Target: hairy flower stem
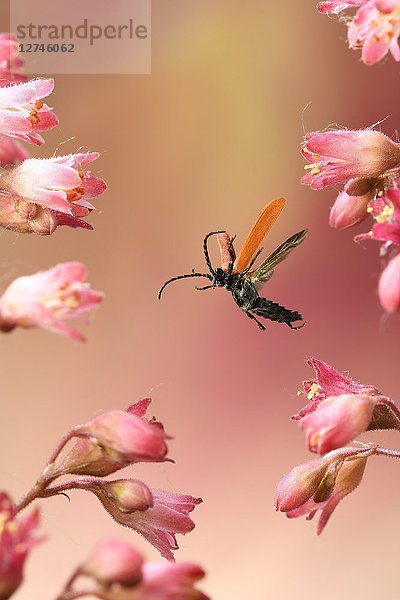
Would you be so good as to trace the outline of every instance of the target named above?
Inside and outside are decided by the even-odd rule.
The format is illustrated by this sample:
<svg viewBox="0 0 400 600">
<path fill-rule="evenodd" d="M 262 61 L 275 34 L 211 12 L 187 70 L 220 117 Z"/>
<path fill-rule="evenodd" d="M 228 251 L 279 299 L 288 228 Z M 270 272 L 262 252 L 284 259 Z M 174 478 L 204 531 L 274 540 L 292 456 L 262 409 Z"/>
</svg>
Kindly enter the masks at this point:
<svg viewBox="0 0 400 600">
<path fill-rule="evenodd" d="M 378 446 L 374 448 L 374 450 L 373 454 L 377 456 L 386 456 L 395 458 L 400 459 L 400 451 L 381 447 Z"/>
<path fill-rule="evenodd" d="M 76 436 L 75 428 L 73 428 L 62 438 L 50 457 L 48 462 L 40 477 L 31 489 L 15 506 L 16 513 L 18 513 L 24 509 L 37 498 L 44 497 L 48 495 L 44 495 L 44 491 L 50 484 L 53 480 L 57 478 L 58 474 L 57 468 L 55 466 L 56 460 L 63 449 L 70 439 Z"/>
</svg>

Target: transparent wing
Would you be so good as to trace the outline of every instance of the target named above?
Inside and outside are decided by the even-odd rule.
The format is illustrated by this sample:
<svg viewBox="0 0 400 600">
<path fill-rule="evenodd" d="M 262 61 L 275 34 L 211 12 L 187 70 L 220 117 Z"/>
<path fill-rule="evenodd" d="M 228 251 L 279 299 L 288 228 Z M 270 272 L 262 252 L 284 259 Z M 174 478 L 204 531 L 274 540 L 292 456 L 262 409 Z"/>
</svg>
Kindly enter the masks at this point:
<svg viewBox="0 0 400 600">
<path fill-rule="evenodd" d="M 292 250 L 302 243 L 307 235 L 307 230 L 303 230 L 290 237 L 285 241 L 265 260 L 257 267 L 254 271 L 250 272 L 248 276 L 256 287 L 257 291 L 261 288 L 263 284 L 271 278 L 274 272 L 274 268 L 289 255 Z"/>
<path fill-rule="evenodd" d="M 286 201 L 280 197 L 269 202 L 264 208 L 255 222 L 238 254 L 234 267 L 235 272 L 242 272 L 250 263 L 266 235 L 279 215 Z"/>
</svg>

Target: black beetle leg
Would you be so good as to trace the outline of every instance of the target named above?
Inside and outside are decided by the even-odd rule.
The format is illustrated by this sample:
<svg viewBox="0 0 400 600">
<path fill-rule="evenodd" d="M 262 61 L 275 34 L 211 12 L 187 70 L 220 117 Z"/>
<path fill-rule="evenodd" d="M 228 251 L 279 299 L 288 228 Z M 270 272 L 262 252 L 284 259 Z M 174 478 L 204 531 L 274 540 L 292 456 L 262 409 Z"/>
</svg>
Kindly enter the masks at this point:
<svg viewBox="0 0 400 600">
<path fill-rule="evenodd" d="M 245 311 L 246 316 L 255 321 L 260 329 L 264 331 L 266 330 L 265 326 L 253 315 L 249 312 L 247 312 Z"/>
</svg>

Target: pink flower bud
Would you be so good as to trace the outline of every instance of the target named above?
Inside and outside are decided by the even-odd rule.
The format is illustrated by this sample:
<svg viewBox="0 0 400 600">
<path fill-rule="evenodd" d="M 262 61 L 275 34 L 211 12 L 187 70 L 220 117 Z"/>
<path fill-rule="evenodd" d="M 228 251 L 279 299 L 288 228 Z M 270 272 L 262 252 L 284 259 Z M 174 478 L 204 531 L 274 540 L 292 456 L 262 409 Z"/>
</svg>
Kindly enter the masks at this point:
<svg viewBox="0 0 400 600">
<path fill-rule="evenodd" d="M 300 422 L 300 428 L 305 429 L 309 450 L 323 454 L 341 447 L 351 441 L 359 434 L 367 430 L 371 421 L 373 412 L 378 396 L 372 396 L 352 394 L 341 395 L 341 396 L 328 398 L 320 403 L 315 411 L 302 418 Z"/>
<path fill-rule="evenodd" d="M 330 216 L 329 223 L 331 227 L 344 229 L 356 225 L 365 219 L 368 215 L 367 210 L 370 199 L 370 195 L 366 194 L 362 196 L 349 196 L 346 192 L 342 191 L 338 196 L 330 212 Z"/>
<path fill-rule="evenodd" d="M 165 440 L 168 436 L 157 426 L 150 423 L 135 415 L 122 411 L 115 410 L 101 414 L 88 423 L 75 427 L 76 435 L 92 438 L 111 462 L 124 465 L 139 461 L 160 461 L 165 457 L 167 450 Z"/>
<path fill-rule="evenodd" d="M 177 563 L 170 562 L 166 563 L 145 563 L 143 567 L 143 579 L 138 591 L 141 600 L 154 600 L 159 597 L 165 600 L 210 600 L 207 596 L 194 588 L 195 583 L 204 577 L 204 571 L 196 564 L 185 562 Z"/>
<path fill-rule="evenodd" d="M 111 540 L 99 543 L 86 561 L 79 569 L 80 573 L 90 576 L 97 580 L 104 588 L 116 584 L 126 587 L 136 586 L 140 581 L 142 577 L 142 569 L 143 559 L 141 555 L 129 545 L 123 541 L 115 540 Z"/>
<path fill-rule="evenodd" d="M 306 515 L 308 520 L 313 518 L 317 511 L 321 509 L 321 514 L 318 525 L 317 534 L 321 534 L 327 523 L 332 513 L 340 501 L 347 495 L 357 488 L 362 478 L 365 468 L 368 454 L 374 453 L 368 450 L 363 452 L 356 448 L 346 448 L 346 450 L 354 450 L 354 456 L 357 456 L 357 450 L 360 457 L 350 459 L 340 464 L 334 485 L 329 497 L 320 502 L 318 498 L 310 499 L 302 505 L 292 510 L 285 511 L 288 518 L 294 518 Z M 331 455 L 326 455 L 322 460 L 323 460 Z"/>
<path fill-rule="evenodd" d="M 327 472 L 328 467 L 330 467 L 331 462 L 322 459 L 310 461 L 297 466 L 290 472 L 282 478 L 278 485 L 275 500 L 275 507 L 277 511 L 287 512 L 296 509 L 306 503 L 317 491 Z"/>
<path fill-rule="evenodd" d="M 97 496 L 105 508 L 117 522 L 121 522 L 125 518 L 119 514 L 129 514 L 135 511 L 143 511 L 149 509 L 153 504 L 153 498 L 150 489 L 143 483 L 139 481 L 131 479 L 124 479 L 112 481 L 99 481 L 92 478 L 87 480 L 77 480 L 79 489 L 84 489 L 93 493 Z"/>
<path fill-rule="evenodd" d="M 82 153 L 65 156 L 57 156 L 46 159 L 26 159 L 19 165 L 2 177 L 1 182 L 2 187 L 15 198 L 38 204 L 56 211 L 77 217 L 84 216 L 95 207 L 87 201 L 105 192 L 106 185 L 103 180 L 92 176 L 90 172 L 81 170 L 82 165 L 97 159 L 100 154 L 94 153 Z"/>
<path fill-rule="evenodd" d="M 31 549 L 45 539 L 33 537 L 39 523 L 39 512 L 37 509 L 17 520 L 15 510 L 8 495 L 4 493 L 0 493 L 0 515 L 1 519 L 0 536 L 0 600 L 7 600 L 20 585 L 23 578 L 23 570 L 25 561 Z"/>
<path fill-rule="evenodd" d="M 397 313 L 400 309 L 400 254 L 397 254 L 388 264 L 383 271 L 379 281 L 378 292 L 380 301 L 383 308 L 389 313 Z"/>
<path fill-rule="evenodd" d="M 350 188 L 346 190 L 348 194 L 355 196 L 366 194 L 368 190 L 374 187 L 380 178 L 384 181 L 386 176 L 386 172 L 400 169 L 400 146 L 380 132 L 369 129 L 362 130 L 341 130 L 321 132 L 313 132 L 306 135 L 302 150 L 303 156 L 311 163 L 305 167 L 311 171 L 303 177 L 302 183 L 309 185 L 313 189 L 321 189 L 329 185 L 344 183 L 354 180 Z M 368 181 L 368 185 L 363 184 Z"/>
<path fill-rule="evenodd" d="M 82 341 L 86 339 L 77 331 L 65 323 L 64 319 L 80 318 L 82 314 L 91 310 L 98 306 L 103 298 L 102 293 L 90 289 L 89 284 L 84 282 L 86 271 L 83 264 L 70 262 L 57 265 L 52 269 L 16 279 L 7 289 L 0 299 L 0 329 L 5 332 L 9 331 L 18 326 L 26 328 L 39 327 L 62 334 L 76 340 Z"/>
</svg>

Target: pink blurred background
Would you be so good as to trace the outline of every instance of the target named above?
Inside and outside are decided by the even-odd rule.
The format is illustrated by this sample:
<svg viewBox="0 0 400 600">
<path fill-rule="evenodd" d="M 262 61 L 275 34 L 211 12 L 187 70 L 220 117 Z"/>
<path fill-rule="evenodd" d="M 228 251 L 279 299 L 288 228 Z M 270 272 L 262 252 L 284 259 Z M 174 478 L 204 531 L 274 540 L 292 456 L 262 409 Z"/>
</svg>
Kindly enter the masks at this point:
<svg viewBox="0 0 400 600">
<path fill-rule="evenodd" d="M 384 458 L 371 458 L 361 487 L 339 506 L 322 536 L 316 537 L 316 524 L 274 513 L 273 502 L 276 484 L 294 465 L 310 459 L 301 431 L 288 418 L 303 406 L 295 392 L 312 373 L 304 361 L 313 355 L 398 400 L 399 318 L 385 318 L 376 297 L 380 265 L 377 244 L 354 245 L 352 239 L 357 230 L 339 232 L 328 228 L 328 213 L 337 192 L 331 188 L 315 193 L 299 184 L 304 168 L 299 146 L 304 133 L 335 123 L 351 128 L 365 127 L 387 117 L 380 130 L 392 136 L 399 124 L 399 67 L 391 58 L 369 69 L 345 45 L 345 24 L 317 13 L 314 2 L 152 0 L 152 74 L 148 76 L 57 76 L 52 102 L 61 125 L 45 135 L 46 143 L 35 155 L 73 152 L 81 148 L 103 152 L 92 170 L 110 185 L 90 219 L 95 231 L 60 229 L 47 239 L 4 231 L 0 235 L 2 290 L 14 278 L 72 259 L 86 263 L 93 288 L 106 291 L 106 300 L 85 332 L 89 343 L 81 344 L 41 331 L 16 331 L 2 338 L 2 388 L 1 485 L 19 498 L 36 478 L 57 441 L 66 430 L 103 410 L 118 409 L 149 395 L 153 398 L 152 409 L 171 435 L 170 454 L 177 464 L 143 465 L 125 472 L 155 487 L 204 497 L 194 514 L 196 529 L 181 540 L 176 559 L 197 561 L 208 573 L 202 587 L 214 600 L 252 600 L 302 598 L 321 594 L 325 599 L 398 598 L 399 464 Z M 220 227 L 238 235 L 238 247 L 265 203 L 278 195 L 287 198 L 286 208 L 264 243 L 266 253 L 296 231 L 308 226 L 309 238 L 278 270 L 264 291 L 268 298 L 303 313 L 308 325 L 298 332 L 268 321 L 265 334 L 246 318 L 223 290 L 196 293 L 193 281 L 172 283 L 159 303 L 155 294 L 168 277 L 204 268 L 202 240 L 206 233 Z M 91 496 L 72 492 L 70 504 L 63 496 L 42 503 L 42 529 L 50 538 L 30 556 L 26 583 L 15 596 L 16 600 L 53 599 L 78 561 L 84 558 L 96 542 L 112 536 L 130 541 L 154 561 L 158 553 L 136 534 L 115 524 Z M 399 447 L 398 435 L 372 432 L 362 439 Z M 8 13 L 1 7 L 1 30 L 8 29 Z"/>
</svg>

